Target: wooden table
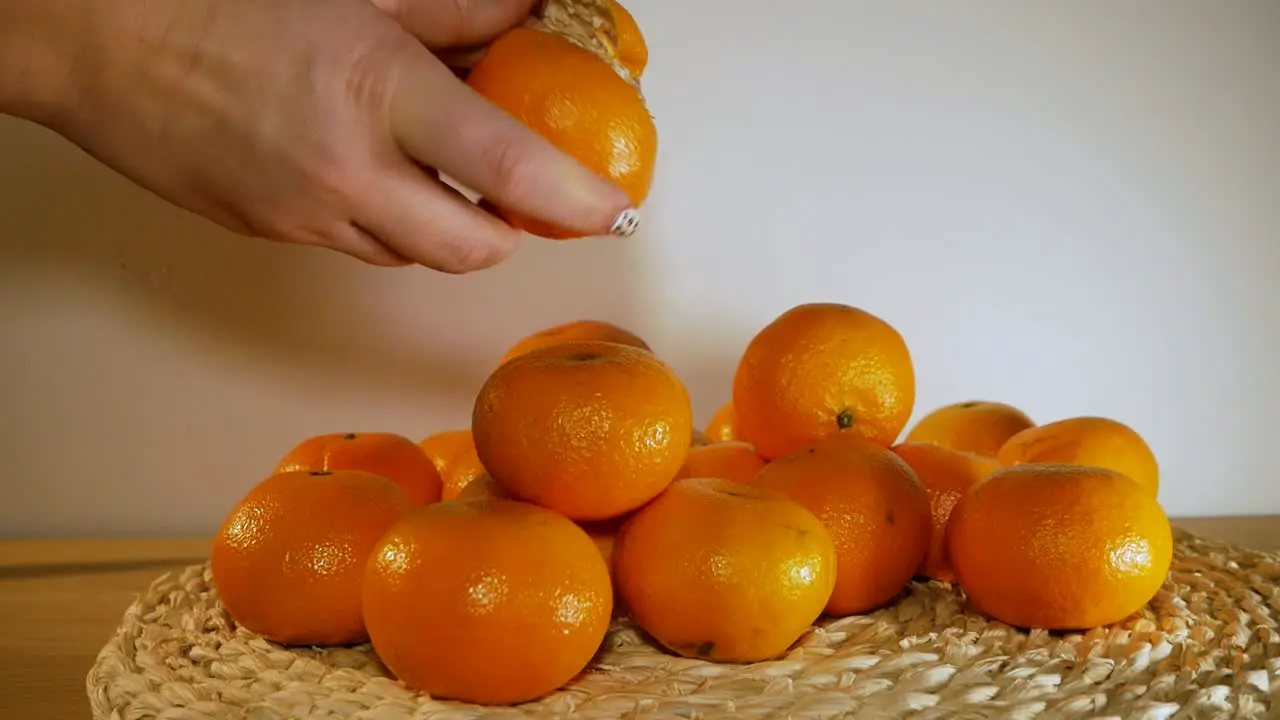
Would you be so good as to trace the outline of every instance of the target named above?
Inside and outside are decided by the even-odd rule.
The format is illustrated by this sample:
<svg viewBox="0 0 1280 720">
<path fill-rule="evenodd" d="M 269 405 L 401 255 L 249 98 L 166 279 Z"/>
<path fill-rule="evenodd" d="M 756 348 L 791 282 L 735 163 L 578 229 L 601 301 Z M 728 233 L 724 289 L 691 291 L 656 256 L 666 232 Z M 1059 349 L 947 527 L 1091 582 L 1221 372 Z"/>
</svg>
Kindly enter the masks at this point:
<svg viewBox="0 0 1280 720">
<path fill-rule="evenodd" d="M 0 541 L 0 720 L 33 720 L 47 718 L 90 718 L 84 684 L 85 676 L 99 650 L 110 637 L 126 607 L 160 574 L 206 560 L 209 543 L 208 537 L 144 540 L 68 540 Z M 1280 516 L 1182 519 L 1174 523 L 1200 535 L 1265 550 L 1280 549 Z"/>
</svg>

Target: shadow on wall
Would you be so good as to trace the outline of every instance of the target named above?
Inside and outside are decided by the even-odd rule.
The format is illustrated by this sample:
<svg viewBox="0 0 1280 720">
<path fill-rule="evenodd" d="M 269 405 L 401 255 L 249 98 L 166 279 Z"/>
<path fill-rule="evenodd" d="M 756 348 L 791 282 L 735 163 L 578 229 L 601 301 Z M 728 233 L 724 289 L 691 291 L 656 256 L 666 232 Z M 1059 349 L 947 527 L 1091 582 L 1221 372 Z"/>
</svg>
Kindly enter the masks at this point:
<svg viewBox="0 0 1280 720">
<path fill-rule="evenodd" d="M 418 267 L 390 269 L 370 267 L 331 251 L 241 238 L 167 204 L 116 175 L 52 133 L 0 117 L 0 277 L 40 283 L 42 290 L 104 284 L 145 322 L 199 352 L 245 356 L 275 373 L 308 374 L 311 380 L 331 380 L 356 394 L 411 394 L 451 403 L 468 402 L 507 344 L 539 328 L 585 316 L 627 324 L 636 324 L 638 291 L 634 259 L 637 238 L 552 242 L 530 237 L 515 257 L 497 268 L 465 276 L 448 276 Z"/>
</svg>

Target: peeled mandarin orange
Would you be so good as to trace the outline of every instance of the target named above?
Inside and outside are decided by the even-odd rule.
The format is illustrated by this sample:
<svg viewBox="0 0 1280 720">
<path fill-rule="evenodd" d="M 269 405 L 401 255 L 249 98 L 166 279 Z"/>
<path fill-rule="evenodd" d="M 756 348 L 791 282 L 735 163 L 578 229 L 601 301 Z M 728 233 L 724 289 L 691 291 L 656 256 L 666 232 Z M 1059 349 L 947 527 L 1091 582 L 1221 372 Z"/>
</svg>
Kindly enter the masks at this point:
<svg viewBox="0 0 1280 720">
<path fill-rule="evenodd" d="M 1173 551 L 1172 529 L 1162 509 L 1150 491 L 1124 475 L 1102 468 L 1047 463 L 1002 468 L 993 473 L 959 499 L 952 512 L 947 531 L 947 552 L 959 583 L 984 614 L 1016 627 L 1061 630 L 1083 630 L 1118 622 L 1136 613 L 1151 600 L 1167 578 Z"/>
<path fill-rule="evenodd" d="M 738 439 L 749 442 L 769 461 L 788 455 L 825 437 L 842 433 L 864 437 L 887 447 L 894 443 L 914 410 L 915 382 L 912 360 L 902 336 L 885 321 L 861 309 L 835 303 L 813 303 L 792 308 L 767 325 L 749 343 L 740 360 L 733 381 L 733 401 Z"/>
<path fill-rule="evenodd" d="M 604 520 L 636 509 L 659 494 L 673 480 L 690 450 L 693 433 L 689 392 L 672 370 L 651 352 L 624 345 L 595 341 L 571 341 L 531 350 L 499 366 L 484 383 L 476 398 L 473 414 L 473 434 L 480 461 L 496 481 L 514 497 L 545 506 L 578 521 Z"/>
<path fill-rule="evenodd" d="M 628 345 L 650 351 L 649 346 L 642 338 L 628 330 L 612 323 L 595 320 L 578 320 L 540 330 L 520 339 L 505 351 L 499 361 L 499 365 L 517 356 L 534 349 L 569 341 L 604 341 Z"/>
<path fill-rule="evenodd" d="M 693 478 L 677 481 L 623 524 L 613 543 L 616 587 L 635 621 L 665 647 L 682 656 L 724 662 L 754 662 L 778 657 L 799 639 L 821 613 L 836 580 L 835 553 L 828 533 L 810 511 L 778 494 L 723 479 Z"/>
<path fill-rule="evenodd" d="M 885 605 L 906 587 L 927 555 L 932 533 L 930 496 L 908 464 L 887 448 L 857 435 L 835 435 L 767 465 L 749 484 L 781 493 L 812 511 L 832 535 L 837 558 L 837 579 L 825 611 L 835 617 L 865 612 Z"/>
<path fill-rule="evenodd" d="M 494 39 L 465 80 L 476 91 L 598 175 L 617 184 L 639 208 L 647 198 L 652 184 L 658 144 L 657 132 L 637 79 L 632 77 L 617 54 L 618 36 L 614 13 L 607 0 L 547 0 L 530 25 L 514 28 Z M 580 236 L 563 228 L 553 227 L 508 208 L 498 207 L 499 212 L 510 224 L 533 234 L 552 239 L 566 239 Z"/>
<path fill-rule="evenodd" d="M 489 705 L 521 703 L 553 692 L 582 671 L 599 648 L 610 623 L 612 603 L 611 576 L 598 548 L 584 530 L 555 512 L 522 502 L 484 499 L 451 501 L 424 507 L 391 527 L 373 550 L 364 577 L 364 618 L 374 650 L 391 672 L 409 687 L 437 698 Z"/>
<path fill-rule="evenodd" d="M 257 484 L 235 505 L 215 535 L 210 558 L 210 572 L 221 603 L 237 624 L 270 640 L 288 645 L 348 645 L 368 639 L 362 619 L 361 585 L 365 562 L 380 537 L 396 522 L 409 514 L 415 505 L 407 492 L 389 479 L 363 471 L 331 471 L 290 471 L 270 476 Z"/>
<path fill-rule="evenodd" d="M 746 482 L 753 478 L 766 464 L 750 444 L 738 441 L 730 441 L 698 446 L 690 450 L 683 466 L 677 474 L 677 478 L 698 477 L 720 478 L 740 482 Z"/>
<path fill-rule="evenodd" d="M 933 525 L 931 545 L 917 573 L 928 578 L 945 582 L 954 582 L 955 578 L 945 554 L 945 529 L 954 504 L 971 487 L 1002 466 L 994 459 L 974 453 L 964 452 L 926 442 L 905 442 L 891 449 L 912 468 L 930 496 Z"/>
<path fill-rule="evenodd" d="M 1154 496 L 1159 492 L 1159 468 L 1154 454 L 1141 435 L 1127 425 L 1112 419 L 1100 417 L 1074 417 L 1026 429 L 1009 438 L 995 456 L 1004 465 L 1017 465 L 1031 463 L 1064 463 L 1105 468 L 1125 475 L 1136 481 Z"/>
<path fill-rule="evenodd" d="M 434 463 L 416 443 L 398 434 L 381 432 L 377 433 L 335 433 L 313 436 L 299 443 L 282 458 L 275 469 L 276 474 L 301 470 L 363 470 L 388 478 L 405 489 L 417 505 L 439 501 L 442 495 L 443 481 Z"/>
<path fill-rule="evenodd" d="M 704 429 L 704 433 L 708 440 L 715 442 L 737 440 L 736 431 L 736 420 L 732 400 L 721 406 L 713 416 Z"/>
<path fill-rule="evenodd" d="M 966 401 L 937 408 L 924 416 L 906 435 L 905 442 L 928 442 L 961 451 L 977 453 L 989 457 L 995 457 L 1000 447 L 1012 436 L 1036 424 L 1019 409 L 1004 403 L 988 401 Z"/>
</svg>

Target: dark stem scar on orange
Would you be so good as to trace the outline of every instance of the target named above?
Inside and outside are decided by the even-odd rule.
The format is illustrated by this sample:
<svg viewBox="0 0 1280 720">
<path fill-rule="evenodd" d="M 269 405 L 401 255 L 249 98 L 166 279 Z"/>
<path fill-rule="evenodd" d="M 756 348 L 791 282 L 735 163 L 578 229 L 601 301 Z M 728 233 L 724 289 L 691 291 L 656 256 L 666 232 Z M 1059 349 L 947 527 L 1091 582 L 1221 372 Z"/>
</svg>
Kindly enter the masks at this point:
<svg viewBox="0 0 1280 720">
<path fill-rule="evenodd" d="M 851 410 L 846 408 L 836 416 L 836 420 L 837 426 L 841 429 L 847 429 L 853 426 L 855 418 Z"/>
<path fill-rule="evenodd" d="M 342 437 L 347 440 L 351 440 L 356 439 L 357 436 L 356 433 L 347 433 Z"/>
<path fill-rule="evenodd" d="M 328 476 L 333 474 L 332 471 L 324 470 L 316 470 L 309 473 L 312 476 Z"/>
</svg>

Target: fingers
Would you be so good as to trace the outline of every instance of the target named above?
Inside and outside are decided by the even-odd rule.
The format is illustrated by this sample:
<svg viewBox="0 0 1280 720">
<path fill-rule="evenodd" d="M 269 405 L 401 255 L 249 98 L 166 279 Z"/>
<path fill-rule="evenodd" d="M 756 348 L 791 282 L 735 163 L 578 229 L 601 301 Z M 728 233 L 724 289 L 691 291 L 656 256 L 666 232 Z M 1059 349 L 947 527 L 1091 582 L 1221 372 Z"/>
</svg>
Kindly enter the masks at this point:
<svg viewBox="0 0 1280 720">
<path fill-rule="evenodd" d="M 459 274 L 485 269 L 505 260 L 517 249 L 521 236 L 519 231 L 472 203 L 467 198 L 409 162 L 403 161 L 381 169 L 377 186 L 369 188 L 359 200 L 355 227 L 364 229 L 397 256 L 446 273 Z"/>
<path fill-rule="evenodd" d="M 432 166 L 494 203 L 559 227 L 586 235 L 629 234 L 635 229 L 636 211 L 630 209 L 630 197 L 618 186 L 602 178 L 465 85 L 432 56 L 428 57 L 404 74 L 394 88 L 391 103 L 392 131 L 403 150 L 422 164 Z"/>
<path fill-rule="evenodd" d="M 528 17 L 536 0 L 373 0 L 374 5 L 393 17 L 398 23 L 425 45 L 433 50 L 482 44 L 491 40 L 502 32 L 519 24 Z"/>
</svg>

